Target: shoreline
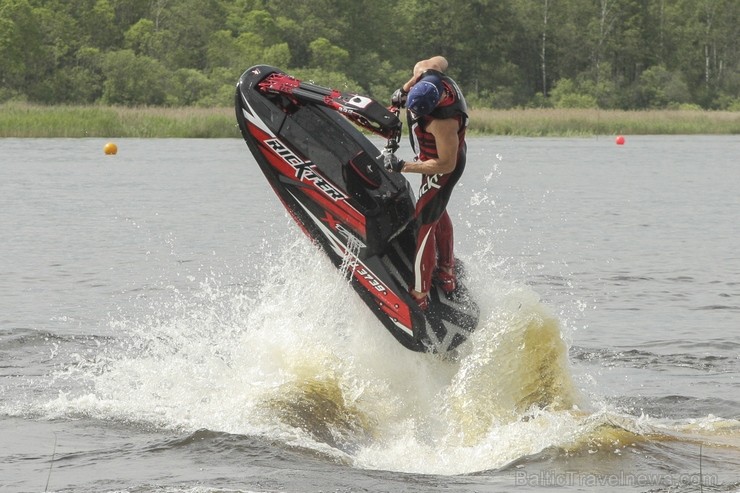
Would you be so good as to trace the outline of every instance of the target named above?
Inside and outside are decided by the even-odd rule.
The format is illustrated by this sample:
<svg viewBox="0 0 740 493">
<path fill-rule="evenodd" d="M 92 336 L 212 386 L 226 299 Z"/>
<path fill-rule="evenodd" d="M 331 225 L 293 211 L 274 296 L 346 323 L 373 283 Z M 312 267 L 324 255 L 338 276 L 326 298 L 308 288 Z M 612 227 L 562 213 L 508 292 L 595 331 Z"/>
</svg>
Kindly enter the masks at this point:
<svg viewBox="0 0 740 493">
<path fill-rule="evenodd" d="M 81 138 L 87 137 L 108 138 L 241 138 L 232 107 L 203 108 L 193 107 L 167 108 L 163 107 L 67 106 L 45 106 L 20 103 L 0 104 L 0 138 L 56 138 L 60 137 Z M 666 110 L 632 111 L 586 109 L 514 109 L 510 110 L 470 109 L 469 135 L 540 137 L 574 137 L 621 135 L 740 135 L 740 112 L 689 110 Z"/>
</svg>

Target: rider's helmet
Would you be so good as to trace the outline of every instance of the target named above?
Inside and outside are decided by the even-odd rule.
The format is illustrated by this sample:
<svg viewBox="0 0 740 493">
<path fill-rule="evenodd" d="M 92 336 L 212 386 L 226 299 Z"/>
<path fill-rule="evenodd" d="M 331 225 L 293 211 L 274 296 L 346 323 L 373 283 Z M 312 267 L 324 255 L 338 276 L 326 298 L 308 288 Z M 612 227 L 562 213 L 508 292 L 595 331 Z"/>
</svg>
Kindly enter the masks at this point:
<svg viewBox="0 0 740 493">
<path fill-rule="evenodd" d="M 406 107 L 417 116 L 425 116 L 434 110 L 439 102 L 443 91 L 443 86 L 441 76 L 434 74 L 429 74 L 422 77 L 411 89 L 408 94 Z"/>
</svg>

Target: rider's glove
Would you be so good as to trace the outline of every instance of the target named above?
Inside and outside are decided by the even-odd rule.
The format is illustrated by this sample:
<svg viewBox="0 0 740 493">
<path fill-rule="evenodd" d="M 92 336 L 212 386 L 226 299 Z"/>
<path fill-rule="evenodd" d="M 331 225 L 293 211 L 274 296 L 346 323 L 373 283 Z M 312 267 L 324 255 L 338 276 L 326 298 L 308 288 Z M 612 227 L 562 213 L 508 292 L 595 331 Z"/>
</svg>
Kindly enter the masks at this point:
<svg viewBox="0 0 740 493">
<path fill-rule="evenodd" d="M 391 97 L 391 105 L 400 108 L 404 108 L 407 100 L 408 92 L 401 87 L 394 92 Z"/>
<path fill-rule="evenodd" d="M 394 154 L 390 152 L 385 152 L 383 156 L 384 167 L 389 171 L 400 172 L 403 168 L 405 164 L 404 160 L 400 159 Z"/>
</svg>

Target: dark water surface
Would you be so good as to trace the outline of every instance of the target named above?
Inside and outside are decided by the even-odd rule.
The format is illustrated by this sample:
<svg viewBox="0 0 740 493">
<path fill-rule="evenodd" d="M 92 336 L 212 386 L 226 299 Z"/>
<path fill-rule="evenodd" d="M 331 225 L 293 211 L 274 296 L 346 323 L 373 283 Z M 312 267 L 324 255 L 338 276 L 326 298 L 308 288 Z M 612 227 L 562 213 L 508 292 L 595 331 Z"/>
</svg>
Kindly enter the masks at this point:
<svg viewBox="0 0 740 493">
<path fill-rule="evenodd" d="M 119 155 L 104 156 L 100 139 L 0 139 L 0 492 L 32 491 L 473 492 L 496 491 L 740 491 L 740 137 L 631 137 L 623 147 L 606 138 L 576 139 L 470 138 L 468 167 L 450 205 L 458 253 L 470 270 L 469 284 L 482 308 L 481 325 L 454 362 L 404 350 L 379 324 L 325 258 L 309 244 L 282 209 L 241 140 L 118 140 Z"/>
</svg>

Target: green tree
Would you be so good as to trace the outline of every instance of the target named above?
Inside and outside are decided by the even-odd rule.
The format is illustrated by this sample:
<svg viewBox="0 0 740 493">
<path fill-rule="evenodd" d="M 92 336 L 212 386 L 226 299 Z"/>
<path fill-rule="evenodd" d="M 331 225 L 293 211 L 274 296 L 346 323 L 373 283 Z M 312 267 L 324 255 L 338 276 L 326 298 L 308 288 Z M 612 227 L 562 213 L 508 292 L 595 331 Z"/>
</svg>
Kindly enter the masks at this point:
<svg viewBox="0 0 740 493">
<path fill-rule="evenodd" d="M 681 104 L 686 103 L 690 100 L 690 95 L 687 84 L 679 73 L 671 72 L 661 65 L 657 65 L 642 72 L 640 76 L 638 86 L 640 99 L 638 104 L 642 107 L 651 108 L 656 108 L 677 107 Z"/>
<path fill-rule="evenodd" d="M 217 67 L 231 67 L 235 65 L 235 61 L 239 59 L 240 49 L 235 38 L 232 35 L 231 31 L 227 30 L 218 30 L 211 34 L 206 50 L 206 67 L 209 71 Z M 258 42 L 261 44 L 261 40 Z"/>
<path fill-rule="evenodd" d="M 597 103 L 596 98 L 588 94 L 584 94 L 572 80 L 567 79 L 560 79 L 554 88 L 552 89 L 550 97 L 555 108 L 593 108 L 597 107 Z"/>
<path fill-rule="evenodd" d="M 235 83 L 241 73 L 228 68 L 220 67 L 216 67 L 209 72 L 209 87 L 197 104 L 199 106 L 209 107 L 216 106 L 229 106 L 233 104 L 235 93 Z"/>
<path fill-rule="evenodd" d="M 339 47 L 334 45 L 327 39 L 320 37 L 309 43 L 310 61 L 310 65 L 314 68 L 330 71 L 341 72 L 342 68 L 346 64 L 350 57 L 349 52 Z"/>
<path fill-rule="evenodd" d="M 114 101 L 121 104 L 230 104 L 237 75 L 251 64 L 265 63 L 372 95 L 383 100 L 407 78 L 416 60 L 440 53 L 450 60 L 449 72 L 461 85 L 472 104 L 498 107 L 596 104 L 604 108 L 662 107 L 692 103 L 708 108 L 734 108 L 740 95 L 740 1 L 736 0 L 472 0 L 451 5 L 445 0 L 179 0 L 0 0 L 0 101 L 13 97 L 41 102 L 71 102 Z M 141 70 L 159 74 L 148 89 L 139 83 L 149 78 Z M 116 63 L 129 68 L 114 75 Z M 164 79 L 174 86 L 161 87 Z"/>
<path fill-rule="evenodd" d="M 207 46 L 212 33 L 218 29 L 224 22 L 225 13 L 221 7 L 222 3 L 216 0 L 182 0 L 167 5 L 161 15 L 161 21 L 157 28 L 166 31 L 163 35 L 163 51 L 158 57 L 169 69 L 184 68 L 206 69 L 207 64 Z"/>
<path fill-rule="evenodd" d="M 275 44 L 282 42 L 282 32 L 277 22 L 269 12 L 265 10 L 254 10 L 245 14 L 238 33 L 248 32 L 256 34 L 267 44 Z"/>
<path fill-rule="evenodd" d="M 291 55 L 289 47 L 287 43 L 278 43 L 264 49 L 263 55 L 262 57 L 263 63 L 277 67 L 288 67 L 291 63 Z"/>
<path fill-rule="evenodd" d="M 168 89 L 167 100 L 168 104 L 176 106 L 186 105 L 185 106 L 195 105 L 205 97 L 210 90 L 211 82 L 207 76 L 200 71 L 193 69 L 182 68 L 175 71 L 171 78 L 172 84 Z"/>
<path fill-rule="evenodd" d="M 123 32 L 141 19 L 146 17 L 150 10 L 150 5 L 153 0 L 109 0 L 115 12 L 115 23 L 121 27 L 121 31 Z"/>
<path fill-rule="evenodd" d="M 341 10 L 342 23 L 348 27 L 340 32 L 340 37 L 332 42 L 347 51 L 351 56 L 343 64 L 342 71 L 360 84 L 364 91 L 372 92 L 374 87 L 381 91 L 381 97 L 387 98 L 412 68 L 406 63 L 400 64 L 400 60 L 409 55 L 404 49 L 406 41 L 401 17 L 398 12 L 400 2 L 393 0 L 355 0 L 337 5 Z M 404 71 L 400 78 L 395 75 L 400 69 Z M 381 87 L 390 88 L 389 92 Z"/>
<path fill-rule="evenodd" d="M 266 9 L 275 20 L 277 26 L 283 38 L 290 48 L 293 63 L 295 67 L 310 67 L 311 54 L 310 45 L 312 41 L 321 38 L 328 40 L 331 44 L 340 46 L 342 38 L 349 28 L 343 14 L 349 5 L 351 7 L 353 0 L 305 0 L 298 2 L 291 0 L 270 0 L 267 4 Z"/>
<path fill-rule="evenodd" d="M 162 32 L 157 30 L 153 20 L 146 18 L 142 18 L 128 28 L 124 35 L 124 44 L 125 48 L 131 49 L 137 54 L 155 57 L 163 51 L 163 45 Z"/>
<path fill-rule="evenodd" d="M 126 105 L 164 105 L 167 101 L 167 92 L 170 73 L 158 60 L 143 55 L 138 56 L 131 50 L 120 50 L 107 53 L 103 61 L 103 73 L 104 79 L 103 86 L 102 101 L 107 104 Z"/>
<path fill-rule="evenodd" d="M 554 55 L 553 44 L 555 25 L 553 17 L 556 12 L 555 7 L 556 0 L 522 0 L 515 3 L 516 15 L 522 21 L 522 29 L 516 37 L 516 46 L 512 51 L 512 55 L 517 59 L 522 60 L 522 72 L 532 86 L 533 91 L 537 91 L 547 97 L 549 92 L 552 76 L 550 72 L 554 64 Z"/>
<path fill-rule="evenodd" d="M 78 13 L 79 17 L 79 23 L 82 29 L 89 37 L 89 45 L 95 47 L 109 49 L 109 48 L 119 46 L 123 36 L 123 32 L 120 28 L 116 21 L 114 8 L 108 0 L 90 0 L 85 2 L 79 2 L 83 5 Z"/>
<path fill-rule="evenodd" d="M 0 0 L 0 81 L 5 93 L 0 95 L 6 98 L 27 93 L 28 87 L 34 84 L 36 74 L 51 64 L 50 55 L 43 42 L 44 36 L 39 24 L 37 15 L 27 0 Z"/>
</svg>

